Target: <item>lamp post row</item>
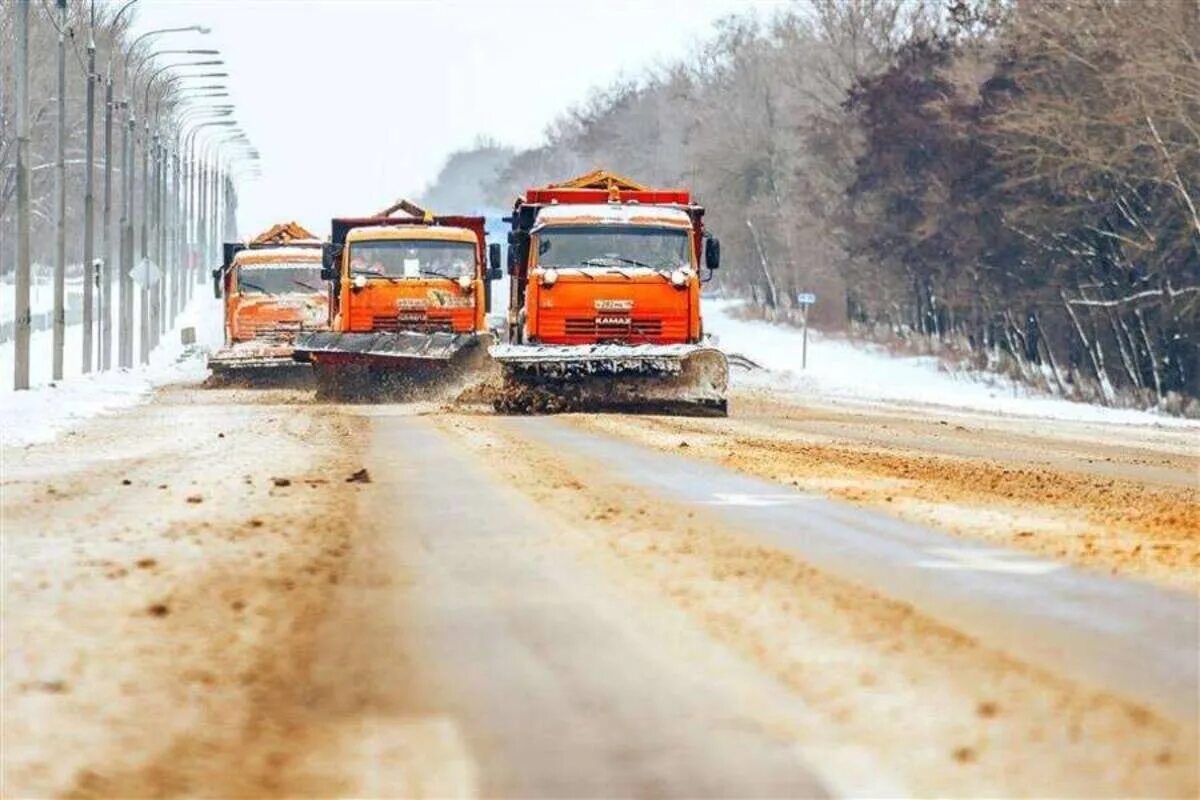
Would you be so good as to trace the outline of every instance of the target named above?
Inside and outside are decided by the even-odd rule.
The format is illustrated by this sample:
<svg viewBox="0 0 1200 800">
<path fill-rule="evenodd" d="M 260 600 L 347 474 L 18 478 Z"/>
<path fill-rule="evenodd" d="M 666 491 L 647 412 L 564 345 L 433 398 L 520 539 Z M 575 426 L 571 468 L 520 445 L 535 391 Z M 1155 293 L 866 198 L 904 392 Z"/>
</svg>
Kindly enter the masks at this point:
<svg viewBox="0 0 1200 800">
<path fill-rule="evenodd" d="M 211 157 L 207 146 L 197 159 L 196 135 L 213 127 L 234 127 L 233 105 L 205 105 L 228 95 L 223 84 L 187 87 L 181 99 L 195 104 L 171 116 L 173 135 L 165 135 L 159 113 L 170 86 L 187 79 L 228 77 L 225 72 L 168 73 L 173 70 L 222 65 L 218 58 L 157 66 L 144 83 L 142 136 L 138 137 L 135 94 L 143 67 L 162 55 L 214 56 L 217 50 L 164 50 L 146 54 L 130 76 L 130 60 L 138 44 L 152 36 L 188 32 L 209 33 L 201 26 L 156 29 L 136 37 L 122 55 L 113 51 L 104 77 L 96 71 L 95 12 L 93 0 L 88 23 L 83 248 L 84 259 L 82 372 L 113 368 L 112 284 L 117 283 L 116 362 L 122 368 L 134 366 L 134 226 L 140 222 L 141 283 L 139 361 L 148 363 L 150 352 L 186 304 L 203 272 L 197 266 L 212 260 L 219 245 L 217 222 L 223 210 L 236 204 L 227 164 L 223 169 L 220 139 Z M 29 0 L 16 0 L 17 246 L 13 388 L 29 389 L 32 318 L 30 311 L 31 263 L 30 233 Z M 56 204 L 52 328 L 52 377 L 63 378 L 65 345 L 66 199 L 65 148 L 66 126 L 66 39 L 68 28 L 66 0 L 56 0 L 58 39 L 58 102 L 55 173 Z M 95 248 L 96 86 L 103 83 L 103 181 L 99 257 Z M 120 229 L 113 230 L 115 126 L 120 128 Z M 139 143 L 142 168 L 140 215 L 134 206 Z M 151 93 L 155 79 L 167 72 L 151 117 Z M 114 64 L 119 57 L 122 99 L 114 95 Z M 111 21 L 115 32 L 121 17 L 139 0 L 127 0 Z M 162 269 L 161 280 L 153 281 L 154 262 Z"/>
</svg>

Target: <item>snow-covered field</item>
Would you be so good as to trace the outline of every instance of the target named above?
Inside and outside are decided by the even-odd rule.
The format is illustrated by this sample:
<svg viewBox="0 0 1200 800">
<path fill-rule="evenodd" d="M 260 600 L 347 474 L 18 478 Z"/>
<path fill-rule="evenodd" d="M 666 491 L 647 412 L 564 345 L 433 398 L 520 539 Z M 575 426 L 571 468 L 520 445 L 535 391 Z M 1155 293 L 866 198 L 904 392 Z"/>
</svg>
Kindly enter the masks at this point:
<svg viewBox="0 0 1200 800">
<path fill-rule="evenodd" d="M 18 392 L 12 389 L 14 348 L 12 341 L 0 344 L 0 445 L 20 445 L 51 440 L 80 421 L 104 411 L 129 406 L 143 401 L 155 387 L 180 380 L 199 380 L 206 374 L 204 350 L 219 347 L 222 337 L 221 304 L 199 285 L 191 303 L 177 318 L 175 328 L 163 336 L 158 347 L 151 353 L 150 363 L 127 370 L 82 374 L 82 325 L 67 326 L 64 353 L 64 380 L 52 381 L 52 334 L 50 330 L 34 332 L 31 342 L 31 390 Z M 185 351 L 179 333 L 186 327 L 195 327 L 198 346 Z M 135 321 L 138 313 L 138 295 L 135 291 Z"/>
<path fill-rule="evenodd" d="M 734 371 L 733 382 L 745 386 L 755 386 L 817 398 L 869 403 L 919 404 L 1007 415 L 1103 423 L 1186 426 L 1200 430 L 1200 422 L 1139 410 L 1110 408 L 1039 394 L 1002 376 L 948 372 L 935 358 L 896 356 L 875 345 L 855 343 L 809 330 L 807 369 L 801 370 L 801 330 L 760 321 L 736 319 L 732 313 L 739 301 L 715 300 L 705 304 L 705 328 L 718 337 L 721 350 L 742 354 L 765 367 L 766 371 Z"/>
</svg>

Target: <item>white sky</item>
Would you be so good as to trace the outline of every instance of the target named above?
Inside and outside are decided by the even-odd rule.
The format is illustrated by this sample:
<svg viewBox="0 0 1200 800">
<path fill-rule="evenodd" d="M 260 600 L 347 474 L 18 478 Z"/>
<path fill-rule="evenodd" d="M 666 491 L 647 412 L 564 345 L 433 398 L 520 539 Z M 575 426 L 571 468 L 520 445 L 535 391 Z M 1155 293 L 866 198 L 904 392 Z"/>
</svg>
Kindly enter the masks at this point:
<svg viewBox="0 0 1200 800">
<path fill-rule="evenodd" d="M 223 51 L 238 119 L 262 155 L 262 179 L 240 187 L 242 233 L 252 233 L 280 219 L 295 219 L 324 234 L 331 216 L 368 213 L 401 196 L 414 195 L 433 178 L 446 155 L 486 135 L 517 147 L 537 144 L 546 125 L 561 111 L 585 98 L 590 89 L 685 55 L 712 34 L 714 20 L 741 11 L 765 12 L 786 4 L 784 0 L 313 0 L 139 0 L 134 32 L 196 24 L 208 25 L 213 33 L 166 35 L 156 40 L 159 48 L 212 47 Z"/>
</svg>

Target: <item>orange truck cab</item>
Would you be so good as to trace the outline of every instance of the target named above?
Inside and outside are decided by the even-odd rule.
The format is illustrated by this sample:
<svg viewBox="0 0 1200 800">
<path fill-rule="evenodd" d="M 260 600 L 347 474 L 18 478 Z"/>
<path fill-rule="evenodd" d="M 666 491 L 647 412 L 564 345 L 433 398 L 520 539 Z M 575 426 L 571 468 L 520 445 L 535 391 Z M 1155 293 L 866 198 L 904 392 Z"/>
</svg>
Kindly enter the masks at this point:
<svg viewBox="0 0 1200 800">
<path fill-rule="evenodd" d="M 225 243 L 223 264 L 213 272 L 215 296 L 223 298 L 225 347 L 209 359 L 210 367 L 216 373 L 250 369 L 293 366 L 292 353 L 295 337 L 302 331 L 327 329 L 327 285 L 320 276 L 322 242 L 296 223 L 284 223 L 274 226 L 247 243 Z"/>
<path fill-rule="evenodd" d="M 333 219 L 331 241 L 324 245 L 322 275 L 331 284 L 328 332 L 305 335 L 298 340 L 296 358 L 312 362 L 319 370 L 359 366 L 381 372 L 445 365 L 456 362 L 464 351 L 475 349 L 487 335 L 486 316 L 490 300 L 490 281 L 500 276 L 499 247 L 487 248 L 483 217 L 434 215 L 404 200 L 376 216 Z"/>
<path fill-rule="evenodd" d="M 492 356 L 503 365 L 506 381 L 514 391 L 521 383 L 545 395 L 572 398 L 594 395 L 598 405 L 633 405 L 690 406 L 724 414 L 727 365 L 723 355 L 706 344 L 701 311 L 701 285 L 720 263 L 720 242 L 706 234 L 703 224 L 704 208 L 694 203 L 686 190 L 650 188 L 600 170 L 561 184 L 528 190 L 514 205 L 509 241 L 510 304 L 507 317 L 508 343 L 491 348 Z M 503 402 L 520 393 L 509 391 Z"/>
</svg>

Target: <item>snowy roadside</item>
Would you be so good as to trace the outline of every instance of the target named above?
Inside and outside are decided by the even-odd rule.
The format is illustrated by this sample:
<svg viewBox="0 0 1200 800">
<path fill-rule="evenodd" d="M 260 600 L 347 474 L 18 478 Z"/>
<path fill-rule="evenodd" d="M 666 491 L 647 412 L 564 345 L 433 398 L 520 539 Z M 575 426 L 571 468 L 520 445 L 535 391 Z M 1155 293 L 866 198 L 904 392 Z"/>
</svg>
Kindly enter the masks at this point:
<svg viewBox="0 0 1200 800">
<path fill-rule="evenodd" d="M 177 318 L 175 327 L 161 338 L 160 345 L 151 352 L 149 364 L 130 369 L 82 374 L 82 326 L 67 326 L 64 353 L 64 379 L 56 382 L 51 379 L 51 331 L 39 331 L 32 335 L 31 390 L 17 392 L 12 389 L 14 349 L 12 341 L 0 344 L 0 446 L 18 446 L 50 441 L 83 420 L 104 412 L 135 405 L 146 400 L 155 387 L 176 382 L 198 381 L 206 377 L 206 352 L 220 345 L 222 336 L 221 304 L 198 287 L 192 301 Z M 181 342 L 181 330 L 192 326 L 196 333 L 196 344 L 185 348 Z"/>
<path fill-rule="evenodd" d="M 706 329 L 717 336 L 721 350 L 744 355 L 766 368 L 762 371 L 733 371 L 733 384 L 812 397 L 866 404 L 914 404 L 1011 416 L 1099 423 L 1200 428 L 1200 421 L 1183 419 L 1150 411 L 1110 408 L 1037 393 L 1002 376 L 949 372 L 934 358 L 896 356 L 875 345 L 852 342 L 809 330 L 807 369 L 801 370 L 801 332 L 797 329 L 755 320 L 736 319 L 732 314 L 740 301 L 715 300 L 705 303 Z"/>
</svg>

